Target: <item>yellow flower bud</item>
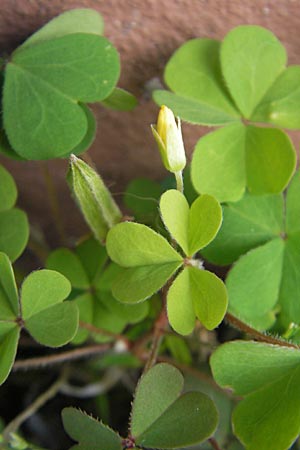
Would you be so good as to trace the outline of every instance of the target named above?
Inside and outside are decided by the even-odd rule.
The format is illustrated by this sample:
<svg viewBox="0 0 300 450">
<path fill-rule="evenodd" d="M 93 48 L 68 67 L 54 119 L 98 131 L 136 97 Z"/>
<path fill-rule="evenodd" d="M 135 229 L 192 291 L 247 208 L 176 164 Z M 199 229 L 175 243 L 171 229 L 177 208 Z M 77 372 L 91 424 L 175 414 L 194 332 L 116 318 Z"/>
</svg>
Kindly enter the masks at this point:
<svg viewBox="0 0 300 450">
<path fill-rule="evenodd" d="M 165 168 L 171 172 L 175 173 L 183 170 L 186 164 L 186 159 L 182 135 L 180 119 L 177 117 L 177 123 L 172 111 L 167 106 L 162 106 L 159 113 L 158 118 L 157 125 L 151 125 L 153 135 L 156 140 Z"/>
</svg>

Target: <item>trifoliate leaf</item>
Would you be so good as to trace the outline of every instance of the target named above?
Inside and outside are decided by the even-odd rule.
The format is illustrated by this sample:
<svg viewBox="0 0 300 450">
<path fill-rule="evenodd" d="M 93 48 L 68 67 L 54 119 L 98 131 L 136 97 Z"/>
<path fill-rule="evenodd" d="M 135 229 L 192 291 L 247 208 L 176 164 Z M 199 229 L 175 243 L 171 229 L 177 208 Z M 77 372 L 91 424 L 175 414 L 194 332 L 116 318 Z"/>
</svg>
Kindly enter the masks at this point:
<svg viewBox="0 0 300 450">
<path fill-rule="evenodd" d="M 71 290 L 70 282 L 62 275 L 55 271 L 45 269 L 33 272 L 26 278 L 22 285 L 21 295 L 22 315 L 24 320 L 26 320 L 38 313 L 52 306 L 62 302 L 69 294 Z"/>
<path fill-rule="evenodd" d="M 228 290 L 229 302 L 229 311 L 243 320 L 256 328 L 265 329 L 270 326 L 270 320 L 266 316 L 266 323 L 260 319 L 274 308 L 278 301 L 282 272 L 284 253 L 284 242 L 279 237 L 253 250 L 241 257 L 231 270 L 226 280 L 226 285 Z"/>
<path fill-rule="evenodd" d="M 254 342 L 246 342 L 236 341 L 221 346 L 212 356 L 210 362 L 215 380 L 221 387 L 232 388 L 238 396 L 243 394 L 246 398 L 239 403 L 234 412 L 233 417 L 234 432 L 248 450 L 278 450 L 289 449 L 300 433 L 300 411 L 299 407 L 300 399 L 300 355 L 299 350 Z"/>
<path fill-rule="evenodd" d="M 180 396 L 183 384 L 182 376 L 178 370 L 167 364 L 158 364 L 142 376 L 137 388 L 132 410 L 131 432 L 137 444 L 149 448 L 176 448 L 183 447 L 200 442 L 208 438 L 214 431 L 218 421 L 218 416 L 214 404 L 210 398 L 199 392 L 192 392 Z"/>
<path fill-rule="evenodd" d="M 70 407 L 71 408 L 65 408 L 62 412 L 62 416 L 64 427 L 69 436 L 80 443 L 72 447 L 73 450 L 95 450 L 97 447 L 97 450 L 122 450 L 121 439 L 119 435 L 107 426 L 83 412 Z"/>
<path fill-rule="evenodd" d="M 225 37 L 222 43 L 220 52 L 222 72 L 226 83 L 233 98 L 244 117 L 248 119 L 250 118 L 255 108 L 284 68 L 286 63 L 286 53 L 284 48 L 274 35 L 270 31 L 260 27 L 247 25 L 237 27 L 230 31 Z"/>
</svg>

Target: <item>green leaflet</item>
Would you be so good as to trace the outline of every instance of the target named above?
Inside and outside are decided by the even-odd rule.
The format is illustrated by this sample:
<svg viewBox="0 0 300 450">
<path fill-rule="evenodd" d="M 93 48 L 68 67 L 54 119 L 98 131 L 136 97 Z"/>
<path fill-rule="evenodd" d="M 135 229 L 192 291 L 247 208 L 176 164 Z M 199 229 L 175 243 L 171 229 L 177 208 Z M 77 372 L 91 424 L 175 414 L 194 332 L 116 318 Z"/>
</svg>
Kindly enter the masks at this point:
<svg viewBox="0 0 300 450">
<path fill-rule="evenodd" d="M 20 328 L 16 324 L 12 323 L 7 323 L 0 322 L 0 384 L 4 383 L 10 372 L 14 362 L 17 350 L 20 333 Z"/>
<path fill-rule="evenodd" d="M 244 193 L 246 182 L 245 155 L 245 127 L 241 124 L 234 124 L 208 134 L 198 141 L 193 154 L 191 165 L 191 176 L 195 189 L 200 193 L 205 193 L 215 196 L 220 202 L 231 201 L 236 201 L 240 199 Z"/>
<path fill-rule="evenodd" d="M 200 442 L 206 439 L 214 432 L 218 419 L 216 408 L 210 398 L 199 392 L 192 392 L 180 396 L 183 385 L 183 380 L 179 371 L 170 365 L 161 363 L 151 368 L 141 379 L 137 387 L 132 409 L 131 424 L 131 432 L 137 444 L 151 448 L 176 448 L 183 447 Z"/>
<path fill-rule="evenodd" d="M 7 255 L 1 252 L 0 255 L 0 321 L 5 320 L 12 320 L 19 315 L 20 311 L 17 288 L 12 267 L 12 266 Z"/>
<path fill-rule="evenodd" d="M 271 32 L 258 26 L 239 26 L 229 32 L 224 39 L 221 48 L 221 65 L 226 84 L 239 109 L 245 118 L 250 118 L 253 111 L 285 66 L 287 60 L 285 49 Z"/>
<path fill-rule="evenodd" d="M 290 66 L 283 71 L 275 81 L 252 114 L 251 120 L 257 122 L 264 122 L 271 123 L 280 127 L 291 129 L 299 129 L 300 125 L 299 116 L 300 87 L 300 66 Z"/>
<path fill-rule="evenodd" d="M 21 295 L 22 311 L 22 315 L 25 320 L 51 306 L 61 302 L 69 295 L 71 288 L 69 281 L 61 274 L 55 271 L 45 269 L 33 272 L 26 278 L 22 285 Z"/>
<path fill-rule="evenodd" d="M 299 384 L 300 374 L 300 358 L 298 350 L 253 342 L 246 342 L 236 341 L 221 346 L 213 355 L 210 362 L 215 380 L 220 386 L 233 389 L 239 395 L 244 395 L 245 399 L 236 407 L 233 416 L 233 422 L 235 433 L 248 450 L 270 450 L 280 450 L 289 448 L 300 433 L 300 414 L 299 410 L 300 394 Z M 289 421 L 293 417 L 292 423 Z"/>
<path fill-rule="evenodd" d="M 13 53 L 12 58 L 6 67 L 3 97 L 3 117 L 4 127 L 11 145 L 18 154 L 28 159 L 45 159 L 62 156 L 82 149 L 84 140 L 89 143 L 93 134 L 92 122 L 78 102 L 94 102 L 102 100 L 110 94 L 119 76 L 119 62 L 117 52 L 106 39 L 96 34 L 77 33 L 67 34 L 47 40 L 36 40 L 35 44 L 22 46 Z"/>
<path fill-rule="evenodd" d="M 229 311 L 246 322 L 259 329 L 268 329 L 273 322 L 266 316 L 268 312 L 273 310 L 278 301 L 282 270 L 284 254 L 284 243 L 279 237 L 253 250 L 241 257 L 231 270 L 227 276 L 226 283 L 229 299 Z M 263 321 L 262 317 L 266 317 Z M 273 321 L 276 321 L 274 316 Z"/>
<path fill-rule="evenodd" d="M 110 230 L 107 236 L 107 252 L 112 260 L 123 267 L 133 267 L 164 264 L 171 263 L 178 263 L 183 260 L 180 256 L 163 237 L 148 227 L 144 225 L 131 222 L 124 222 L 117 225 Z"/>
<path fill-rule="evenodd" d="M 115 280 L 112 287 L 112 292 L 116 299 L 122 302 L 129 303 L 134 303 L 145 300 L 160 290 L 181 265 L 183 263 L 179 262 L 163 263 L 135 267 L 125 268 Z"/>
<path fill-rule="evenodd" d="M 63 408 L 62 414 L 63 424 L 66 431 L 70 437 L 79 442 L 79 444 L 72 447 L 73 450 L 95 450 L 97 447 L 97 450 L 122 450 L 121 439 L 117 433 L 101 422 L 74 408 Z"/>
<path fill-rule="evenodd" d="M 157 210 L 159 199 L 162 193 L 162 187 L 158 183 L 146 178 L 136 178 L 129 183 L 126 189 L 123 200 L 126 207 L 128 207 L 134 215 L 135 219 L 144 223 L 150 223 L 155 221 L 157 214 Z"/>
<path fill-rule="evenodd" d="M 286 231 L 289 235 L 300 232 L 300 205 L 299 201 L 300 193 L 300 171 L 297 171 L 292 180 L 289 186 L 286 196 L 286 221 L 285 225 Z"/>
<path fill-rule="evenodd" d="M 217 276 L 210 272 L 199 269 L 195 267 L 186 267 L 177 277 L 169 290 L 167 298 L 167 304 L 168 316 L 171 326 L 179 333 L 184 335 L 191 333 L 194 327 L 195 318 L 197 317 L 204 326 L 210 330 L 217 327 L 224 317 L 227 307 L 227 294 L 226 289 L 223 283 Z"/>
<path fill-rule="evenodd" d="M 89 287 L 89 280 L 86 273 L 84 268 L 78 256 L 76 255 L 70 250 L 66 248 L 61 248 L 51 253 L 47 259 L 46 267 L 50 269 L 56 270 L 65 276 L 70 282 L 74 288 L 85 289 Z"/>
<path fill-rule="evenodd" d="M 121 111 L 130 111 L 134 109 L 137 105 L 137 100 L 135 96 L 123 89 L 119 88 L 114 88 L 114 89 L 108 97 L 104 100 L 102 100 L 101 104 L 107 108 L 109 109 Z"/>
<path fill-rule="evenodd" d="M 77 8 L 65 12 L 54 18 L 31 36 L 22 44 L 22 48 L 31 46 L 45 41 L 64 36 L 68 34 L 83 33 L 101 35 L 103 34 L 104 26 L 103 20 L 100 14 L 96 10 L 85 8 Z"/>
<path fill-rule="evenodd" d="M 238 121 L 238 117 L 230 115 L 215 107 L 203 102 L 197 101 L 191 98 L 179 95 L 163 90 L 156 90 L 153 94 L 154 101 L 160 106 L 165 105 L 169 107 L 173 111 L 175 115 L 190 123 L 212 126 L 226 125 Z"/>
<path fill-rule="evenodd" d="M 294 148 L 290 140 L 286 134 L 279 129 L 263 128 L 234 124 L 211 133 L 200 139 L 196 146 L 191 165 L 191 174 L 193 183 L 198 193 L 207 193 L 216 197 L 220 202 L 237 201 L 241 198 L 246 187 L 254 194 L 280 193 L 287 185 L 294 171 L 296 162 L 296 156 Z"/>
<path fill-rule="evenodd" d="M 15 261 L 21 254 L 25 248 L 29 237 L 29 227 L 27 217 L 25 213 L 19 209 L 14 207 L 17 197 L 17 189 L 13 178 L 3 166 L 0 166 L 0 178 L 1 180 L 0 189 L 0 251 L 1 251 L 7 254 L 11 261 Z"/>
<path fill-rule="evenodd" d="M 265 243 L 274 238 L 278 237 L 284 230 L 283 216 L 284 208 L 284 200 L 281 194 L 262 196 L 254 196 L 246 193 L 241 200 L 223 205 L 223 220 L 222 225 L 215 239 L 204 249 L 201 252 L 205 259 L 217 265 L 227 265 L 232 263 L 240 256 L 249 250 Z"/>
<path fill-rule="evenodd" d="M 207 195 L 200 196 L 194 201 L 190 209 L 186 199 L 183 194 L 176 190 L 168 190 L 162 196 L 160 202 L 160 207 L 162 218 L 166 227 L 171 235 L 179 244 L 187 256 L 191 256 L 207 245 L 214 239 L 221 225 L 222 217 L 221 207 L 214 197 Z"/>
<path fill-rule="evenodd" d="M 0 212 L 10 209 L 14 206 L 17 198 L 17 190 L 16 185 L 13 178 L 7 170 L 2 166 L 0 166 L 0 177 L 1 181 L 0 188 Z"/>
<path fill-rule="evenodd" d="M 26 328 L 36 341 L 44 345 L 51 347 L 59 347 L 64 345 L 71 341 L 77 332 L 78 324 L 78 310 L 74 303 L 69 302 L 65 302 L 51 306 L 36 313 L 28 318 L 25 323 Z"/>
</svg>

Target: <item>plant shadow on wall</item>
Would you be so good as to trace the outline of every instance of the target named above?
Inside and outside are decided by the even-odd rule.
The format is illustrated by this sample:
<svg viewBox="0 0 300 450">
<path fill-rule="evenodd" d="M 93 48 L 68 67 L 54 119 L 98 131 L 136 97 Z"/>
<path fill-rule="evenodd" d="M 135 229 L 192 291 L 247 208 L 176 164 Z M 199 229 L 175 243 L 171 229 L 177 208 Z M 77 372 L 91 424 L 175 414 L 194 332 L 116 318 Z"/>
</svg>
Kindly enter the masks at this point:
<svg viewBox="0 0 300 450">
<path fill-rule="evenodd" d="M 300 66 L 286 67 L 285 49 L 271 32 L 256 26 L 238 26 L 220 42 L 208 39 L 193 39 L 178 49 L 167 64 L 164 77 L 169 90 L 154 91 L 154 99 L 161 107 L 153 133 L 164 167 L 171 174 L 160 183 L 141 178 L 130 181 L 120 208 L 87 157 L 77 157 L 91 146 L 97 125 L 88 104 L 100 102 L 103 107 L 131 111 L 138 101 L 129 93 L 116 86 L 120 72 L 118 52 L 104 36 L 102 16 L 90 9 L 75 9 L 58 16 L 29 38 L 1 64 L 2 104 L 1 111 L 0 152 L 18 161 L 63 158 L 70 160 L 67 181 L 90 232 L 74 244 L 48 250 L 30 226 L 25 212 L 16 207 L 17 191 L 14 180 L 4 167 L 0 166 L 0 346 L 1 422 L 0 449 L 61 449 L 102 450 L 192 448 L 196 450 L 295 450 L 299 448 L 300 418 L 300 179 L 294 146 L 283 129 L 300 129 Z M 200 139 L 187 167 L 180 119 L 218 128 Z M 36 271 L 29 274 L 21 254 L 33 250 L 41 261 Z M 224 281 L 208 268 L 210 263 L 230 269 Z"/>
</svg>

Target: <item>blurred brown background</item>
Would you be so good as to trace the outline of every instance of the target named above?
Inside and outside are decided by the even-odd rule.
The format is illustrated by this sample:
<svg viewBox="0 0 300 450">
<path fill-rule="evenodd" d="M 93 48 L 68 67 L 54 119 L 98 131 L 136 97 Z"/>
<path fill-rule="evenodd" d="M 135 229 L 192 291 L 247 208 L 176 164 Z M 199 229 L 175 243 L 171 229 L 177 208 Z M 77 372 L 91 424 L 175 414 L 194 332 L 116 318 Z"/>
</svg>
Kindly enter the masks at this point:
<svg viewBox="0 0 300 450">
<path fill-rule="evenodd" d="M 246 1 L 232 0 L 79 0 L 0 0 L 0 54 L 10 52 L 28 36 L 54 16 L 68 9 L 79 7 L 88 7 L 95 8 L 103 15 L 105 22 L 105 34 L 113 43 L 121 54 L 122 72 L 119 86 L 129 90 L 138 97 L 139 105 L 135 111 L 129 113 L 107 111 L 98 106 L 94 108 L 98 123 L 97 138 L 89 153 L 107 183 L 116 194 L 122 191 L 128 180 L 139 175 L 158 179 L 165 174 L 160 162 L 158 153 L 150 131 L 149 124 L 155 122 L 158 109 L 149 97 L 148 88 L 150 82 L 157 77 L 161 78 L 164 65 L 175 49 L 188 39 L 196 37 L 207 37 L 221 39 L 231 28 L 241 24 L 255 24 L 264 26 L 274 32 L 287 48 L 290 64 L 300 63 L 300 0 L 250 0 Z M 19 204 L 28 212 L 30 220 L 33 224 L 39 224 L 51 238 L 52 242 L 56 240 L 56 234 L 49 211 L 49 204 L 44 176 L 45 164 L 36 162 L 20 163 L 1 158 L 1 162 L 12 172 L 16 179 L 19 189 Z M 79 236 L 84 227 L 64 180 L 67 161 L 54 161 L 46 164 L 54 177 L 64 221 L 68 232 L 73 236 Z M 190 154 L 195 143 L 204 129 L 185 125 L 183 129 L 188 154 Z M 294 140 L 298 148 L 297 134 Z"/>
</svg>

